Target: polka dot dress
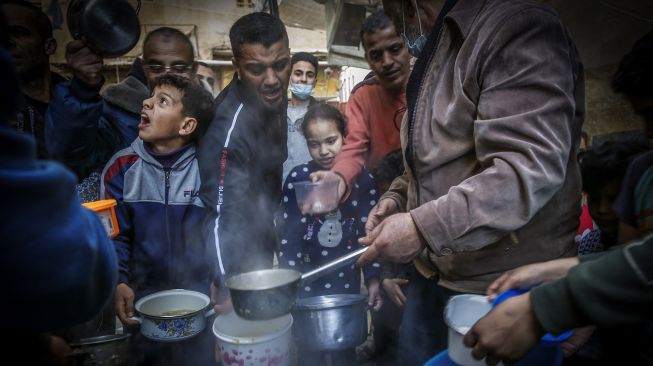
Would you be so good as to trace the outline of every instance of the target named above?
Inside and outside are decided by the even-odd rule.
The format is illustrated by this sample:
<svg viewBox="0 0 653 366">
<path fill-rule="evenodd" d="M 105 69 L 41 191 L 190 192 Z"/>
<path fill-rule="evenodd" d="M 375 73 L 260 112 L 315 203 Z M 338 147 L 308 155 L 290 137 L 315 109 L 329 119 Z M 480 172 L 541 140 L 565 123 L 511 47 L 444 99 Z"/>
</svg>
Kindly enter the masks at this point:
<svg viewBox="0 0 653 366">
<path fill-rule="evenodd" d="M 362 172 L 348 200 L 340 205 L 335 212 L 319 216 L 303 215 L 298 207 L 294 189 L 294 183 L 309 180 L 309 174 L 320 169 L 311 162 L 297 166 L 288 174 L 283 189 L 281 214 L 278 218 L 277 228 L 281 241 L 279 260 L 280 267 L 306 272 L 360 248 L 357 239 L 365 235 L 364 227 L 369 213 L 378 200 L 378 191 L 372 178 L 366 171 Z M 354 266 L 349 266 L 329 275 L 317 279 L 301 288 L 298 297 L 308 297 L 331 294 L 360 293 L 361 270 Z M 366 280 L 379 277 L 380 267 L 376 262 L 361 269 Z"/>
</svg>

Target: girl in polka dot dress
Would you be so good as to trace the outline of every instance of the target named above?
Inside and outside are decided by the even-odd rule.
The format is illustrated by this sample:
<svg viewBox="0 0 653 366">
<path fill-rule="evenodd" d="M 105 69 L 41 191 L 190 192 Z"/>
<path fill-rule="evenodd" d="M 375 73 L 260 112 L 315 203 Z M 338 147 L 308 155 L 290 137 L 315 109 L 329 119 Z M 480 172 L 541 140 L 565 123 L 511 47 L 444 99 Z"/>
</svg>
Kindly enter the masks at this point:
<svg viewBox="0 0 653 366">
<path fill-rule="evenodd" d="M 294 167 L 287 177 L 283 188 L 282 209 L 277 226 L 281 240 L 278 266 L 299 271 L 304 273 L 355 250 L 361 248 L 356 239 L 365 235 L 364 227 L 368 215 L 378 198 L 377 188 L 371 175 L 363 168 L 347 201 L 340 204 L 337 210 L 325 215 L 314 216 L 302 214 L 298 206 L 293 183 L 310 180 L 309 175 L 317 170 L 329 170 L 334 162 L 336 155 L 340 152 L 346 132 L 345 118 L 339 110 L 326 104 L 319 104 L 307 110 L 301 128 L 307 142 L 312 161 Z M 317 279 L 299 290 L 298 297 L 302 298 L 332 294 L 360 294 L 360 269 L 352 265 Z M 369 296 L 368 303 L 378 308 L 381 303 L 379 291 L 379 263 L 374 263 L 363 268 L 363 273 Z"/>
</svg>

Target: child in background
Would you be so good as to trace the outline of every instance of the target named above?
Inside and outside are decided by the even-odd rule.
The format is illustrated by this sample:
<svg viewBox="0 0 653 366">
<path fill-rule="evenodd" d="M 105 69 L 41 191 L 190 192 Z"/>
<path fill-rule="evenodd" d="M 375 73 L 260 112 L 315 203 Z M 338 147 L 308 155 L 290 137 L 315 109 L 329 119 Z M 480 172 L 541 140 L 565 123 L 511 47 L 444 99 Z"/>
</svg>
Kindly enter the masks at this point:
<svg viewBox="0 0 653 366">
<path fill-rule="evenodd" d="M 619 225 L 619 217 L 613 207 L 614 202 L 619 194 L 630 161 L 638 155 L 650 149 L 647 143 L 634 141 L 606 141 L 582 153 L 580 161 L 583 186 L 587 199 L 587 209 L 594 223 L 593 230 L 585 230 L 576 237 L 579 247 L 579 255 L 587 254 L 604 250 L 616 245 Z"/>
<path fill-rule="evenodd" d="M 277 226 L 281 240 L 279 256 L 279 267 L 299 271 L 303 273 L 360 248 L 357 239 L 365 235 L 364 226 L 370 210 L 376 203 L 379 195 L 372 176 L 365 170 L 362 171 L 347 201 L 341 203 L 337 210 L 326 215 L 314 216 L 302 214 L 297 203 L 293 184 L 302 181 L 308 181 L 311 173 L 320 170 L 328 170 L 333 165 L 336 155 L 340 152 L 346 132 L 345 118 L 339 110 L 326 104 L 318 104 L 308 109 L 301 126 L 302 132 L 306 138 L 312 161 L 294 167 L 286 178 L 283 189 L 282 213 Z M 360 294 L 360 269 L 352 265 L 332 274 L 324 276 L 299 289 L 298 297 L 302 298 L 333 294 Z M 379 264 L 375 263 L 363 268 L 365 282 L 368 292 L 368 304 L 378 311 L 383 303 L 379 291 Z M 299 360 L 301 365 L 317 365 L 324 361 L 322 355 L 310 355 L 304 350 L 299 350 Z M 330 356 L 343 358 L 342 363 L 334 361 L 334 364 L 349 364 L 355 361 L 355 349 L 338 352 Z"/>
<path fill-rule="evenodd" d="M 118 258 L 119 276 L 115 296 L 116 313 L 124 325 L 137 325 L 135 321 L 127 318 L 135 315 L 134 306 L 136 300 L 154 292 L 178 288 L 197 291 L 209 295 L 211 282 L 215 273 L 215 249 L 206 247 L 201 240 L 193 237 L 203 213 L 203 205 L 198 196 L 200 182 L 194 142 L 213 117 L 213 97 L 193 81 L 174 74 L 165 74 L 157 79 L 152 97 L 143 101 L 138 137 L 131 146 L 116 153 L 105 167 L 101 182 L 101 197 L 116 199 L 120 234 L 113 240 Z M 206 330 L 194 338 L 172 344 L 150 341 L 137 332 L 132 333 L 131 365 L 213 365 L 212 335 Z"/>
</svg>

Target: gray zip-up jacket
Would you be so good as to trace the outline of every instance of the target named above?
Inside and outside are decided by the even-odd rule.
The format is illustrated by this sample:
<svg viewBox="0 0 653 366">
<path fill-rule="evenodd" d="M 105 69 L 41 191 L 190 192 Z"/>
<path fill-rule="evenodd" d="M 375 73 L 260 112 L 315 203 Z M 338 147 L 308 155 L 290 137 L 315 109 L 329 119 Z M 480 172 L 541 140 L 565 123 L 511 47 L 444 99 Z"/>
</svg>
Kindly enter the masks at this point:
<svg viewBox="0 0 653 366">
<path fill-rule="evenodd" d="M 439 284 L 457 291 L 481 293 L 502 272 L 529 263 L 575 255 L 574 234 L 578 226 L 581 191 L 580 173 L 576 158 L 584 112 L 584 97 L 582 67 L 576 49 L 560 19 L 552 10 L 536 2 L 512 0 L 459 0 L 445 18 L 439 42 L 424 72 L 412 117 L 406 119 L 401 129 L 403 150 L 411 153 L 405 157 L 407 173 L 396 180 L 386 195 L 408 209 L 428 247 L 415 262 L 422 275 L 429 276 L 439 274 Z"/>
</svg>

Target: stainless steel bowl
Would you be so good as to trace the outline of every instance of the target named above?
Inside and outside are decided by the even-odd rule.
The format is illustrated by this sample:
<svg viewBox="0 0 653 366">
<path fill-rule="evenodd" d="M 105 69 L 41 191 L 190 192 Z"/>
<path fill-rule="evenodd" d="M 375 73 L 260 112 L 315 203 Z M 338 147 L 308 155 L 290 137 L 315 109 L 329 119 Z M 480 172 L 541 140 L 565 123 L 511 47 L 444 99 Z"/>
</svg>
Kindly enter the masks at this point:
<svg viewBox="0 0 653 366">
<path fill-rule="evenodd" d="M 365 341 L 367 334 L 367 321 L 366 296 L 354 294 L 338 294 L 336 295 L 327 295 L 301 299 L 297 300 L 293 313 L 294 323 L 294 332 L 299 348 L 304 347 L 311 350 L 328 351 L 334 351 L 353 348 Z"/>
<path fill-rule="evenodd" d="M 294 305 L 301 275 L 298 271 L 283 269 L 269 269 L 249 272 L 237 275 L 227 279 L 225 283 L 229 289 L 232 303 L 237 314 L 245 319 L 254 320 L 267 320 L 289 314 Z"/>
</svg>

